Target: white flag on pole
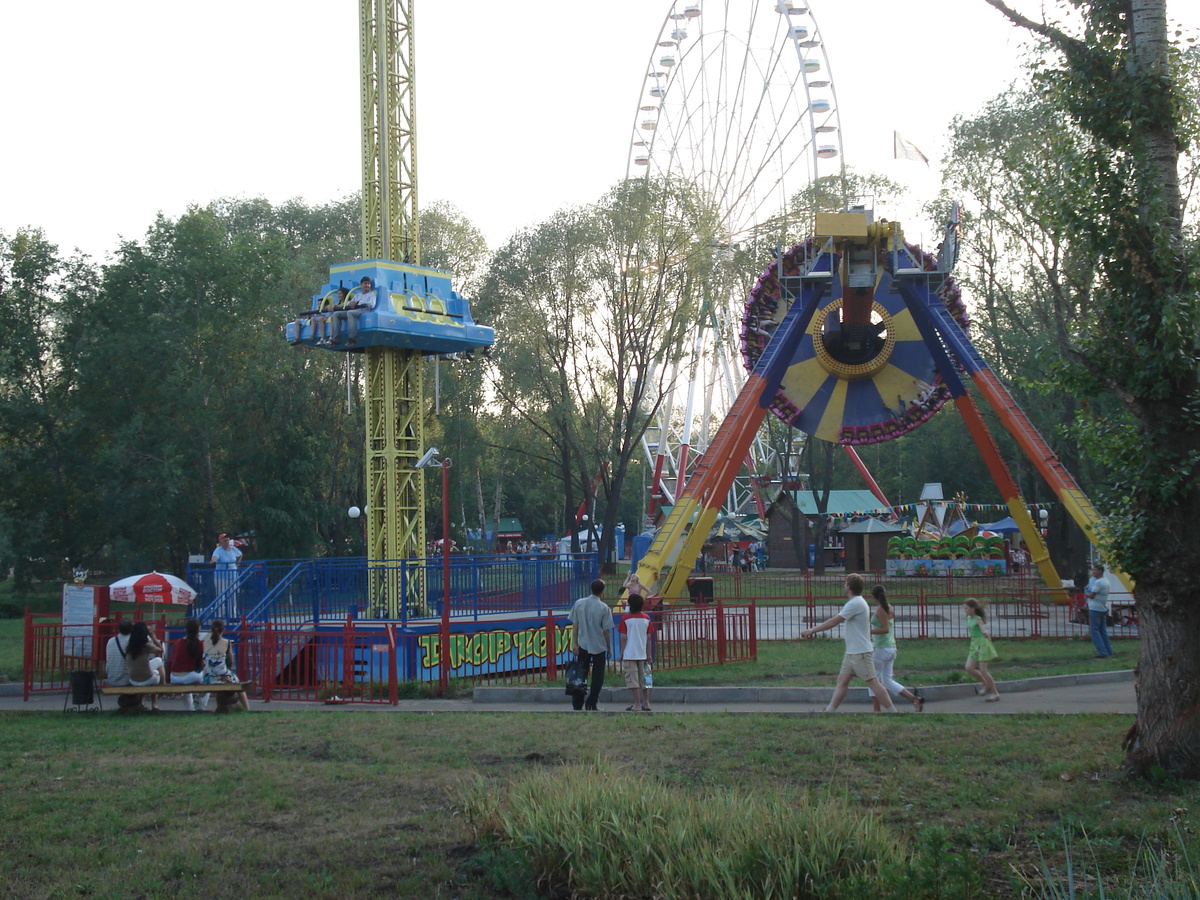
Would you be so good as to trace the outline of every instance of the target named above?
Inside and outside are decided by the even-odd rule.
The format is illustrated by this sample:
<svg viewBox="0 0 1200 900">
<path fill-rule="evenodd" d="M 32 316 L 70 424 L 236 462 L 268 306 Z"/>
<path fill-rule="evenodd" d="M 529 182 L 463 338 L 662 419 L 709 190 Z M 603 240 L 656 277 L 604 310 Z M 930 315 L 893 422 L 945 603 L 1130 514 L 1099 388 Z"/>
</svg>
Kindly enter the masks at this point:
<svg viewBox="0 0 1200 900">
<path fill-rule="evenodd" d="M 917 148 L 914 144 L 900 136 L 898 132 L 894 132 L 894 158 L 899 159 L 904 159 L 922 162 L 929 166 L 929 161 L 925 154 Z"/>
</svg>

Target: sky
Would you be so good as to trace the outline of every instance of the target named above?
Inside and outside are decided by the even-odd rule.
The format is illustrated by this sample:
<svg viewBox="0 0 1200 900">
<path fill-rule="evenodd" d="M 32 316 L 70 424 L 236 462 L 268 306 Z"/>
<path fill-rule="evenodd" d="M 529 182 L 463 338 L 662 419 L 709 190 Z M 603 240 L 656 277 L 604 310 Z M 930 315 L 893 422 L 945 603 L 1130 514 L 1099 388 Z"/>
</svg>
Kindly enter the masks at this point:
<svg viewBox="0 0 1200 900">
<path fill-rule="evenodd" d="M 357 4 L 351 0 L 206 0 L 205 4 L 136 0 L 61 0 L 54 4 L 0 0 L 0 33 L 7 35 L 0 61 L 5 137 L 0 143 L 0 232 L 11 235 L 18 227 L 37 226 L 65 252 L 77 247 L 102 260 L 124 239 L 141 239 L 160 211 L 170 218 L 219 197 L 299 198 L 314 205 L 343 197 L 360 187 Z M 519 229 L 543 221 L 565 206 L 594 202 L 624 175 L 644 74 L 671 3 L 667 0 L 513 0 L 488 4 L 416 0 L 419 204 L 450 201 L 482 230 L 493 250 Z M 813 0 L 812 9 L 824 37 L 841 117 L 846 161 L 856 169 L 881 172 L 930 197 L 937 190 L 937 165 L 953 115 L 972 113 L 1019 76 L 1023 35 L 981 0 Z M 893 130 L 929 155 L 934 166 L 893 159 Z M 1035 14 L 1040 4 L 1017 0 L 1016 7 Z"/>
</svg>

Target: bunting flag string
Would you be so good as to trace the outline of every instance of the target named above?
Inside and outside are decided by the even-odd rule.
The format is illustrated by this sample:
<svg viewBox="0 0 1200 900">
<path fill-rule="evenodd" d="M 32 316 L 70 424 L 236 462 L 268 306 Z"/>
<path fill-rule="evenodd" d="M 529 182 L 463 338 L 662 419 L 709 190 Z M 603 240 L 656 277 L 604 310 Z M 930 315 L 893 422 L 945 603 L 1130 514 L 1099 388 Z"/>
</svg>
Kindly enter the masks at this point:
<svg viewBox="0 0 1200 900">
<path fill-rule="evenodd" d="M 880 508 L 857 510 L 826 514 L 826 518 L 831 521 L 846 521 L 872 516 L 882 516 L 886 515 L 899 516 L 907 514 L 917 514 L 920 508 L 933 504 L 942 504 L 947 510 L 956 507 L 968 512 L 987 513 L 1001 512 L 1007 514 L 1008 506 L 1004 504 L 964 504 L 945 501 L 927 501 Z M 1055 504 L 1047 503 L 1029 504 L 1028 508 L 1032 518 L 1037 519 L 1040 511 L 1053 509 Z"/>
</svg>

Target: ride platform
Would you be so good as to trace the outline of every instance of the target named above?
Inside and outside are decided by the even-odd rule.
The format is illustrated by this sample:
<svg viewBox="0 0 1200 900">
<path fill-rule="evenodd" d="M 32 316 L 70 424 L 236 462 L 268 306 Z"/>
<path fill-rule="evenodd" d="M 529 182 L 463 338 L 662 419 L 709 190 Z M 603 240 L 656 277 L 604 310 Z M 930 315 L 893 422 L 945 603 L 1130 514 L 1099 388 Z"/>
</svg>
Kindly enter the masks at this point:
<svg viewBox="0 0 1200 900">
<path fill-rule="evenodd" d="M 323 349 L 357 351 L 374 345 L 421 351 L 426 354 L 465 353 L 494 344 L 494 329 L 474 323 L 466 299 L 453 289 L 450 274 L 442 270 L 373 258 L 330 266 L 329 279 L 313 297 L 310 313 L 286 324 L 286 337 L 289 342 Z M 343 342 L 332 346 L 318 345 L 315 323 L 316 313 L 325 312 L 336 299 L 340 288 L 349 291 L 348 301 L 353 301 L 360 293 L 360 281 L 369 277 L 377 295 L 375 308 L 358 317 L 357 342 L 352 346 Z"/>
</svg>

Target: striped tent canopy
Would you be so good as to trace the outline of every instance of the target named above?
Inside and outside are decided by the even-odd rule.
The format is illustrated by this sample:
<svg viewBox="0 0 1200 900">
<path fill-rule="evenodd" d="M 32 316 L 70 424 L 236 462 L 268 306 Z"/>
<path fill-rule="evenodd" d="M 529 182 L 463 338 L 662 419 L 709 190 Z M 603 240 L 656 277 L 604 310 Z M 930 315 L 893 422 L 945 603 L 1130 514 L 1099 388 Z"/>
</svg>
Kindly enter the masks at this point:
<svg viewBox="0 0 1200 900">
<path fill-rule="evenodd" d="M 727 515 L 723 515 L 718 517 L 708 536 L 708 541 L 765 541 L 767 536 L 766 529 L 761 519 L 754 517 L 750 517 L 743 519 Z"/>
</svg>

